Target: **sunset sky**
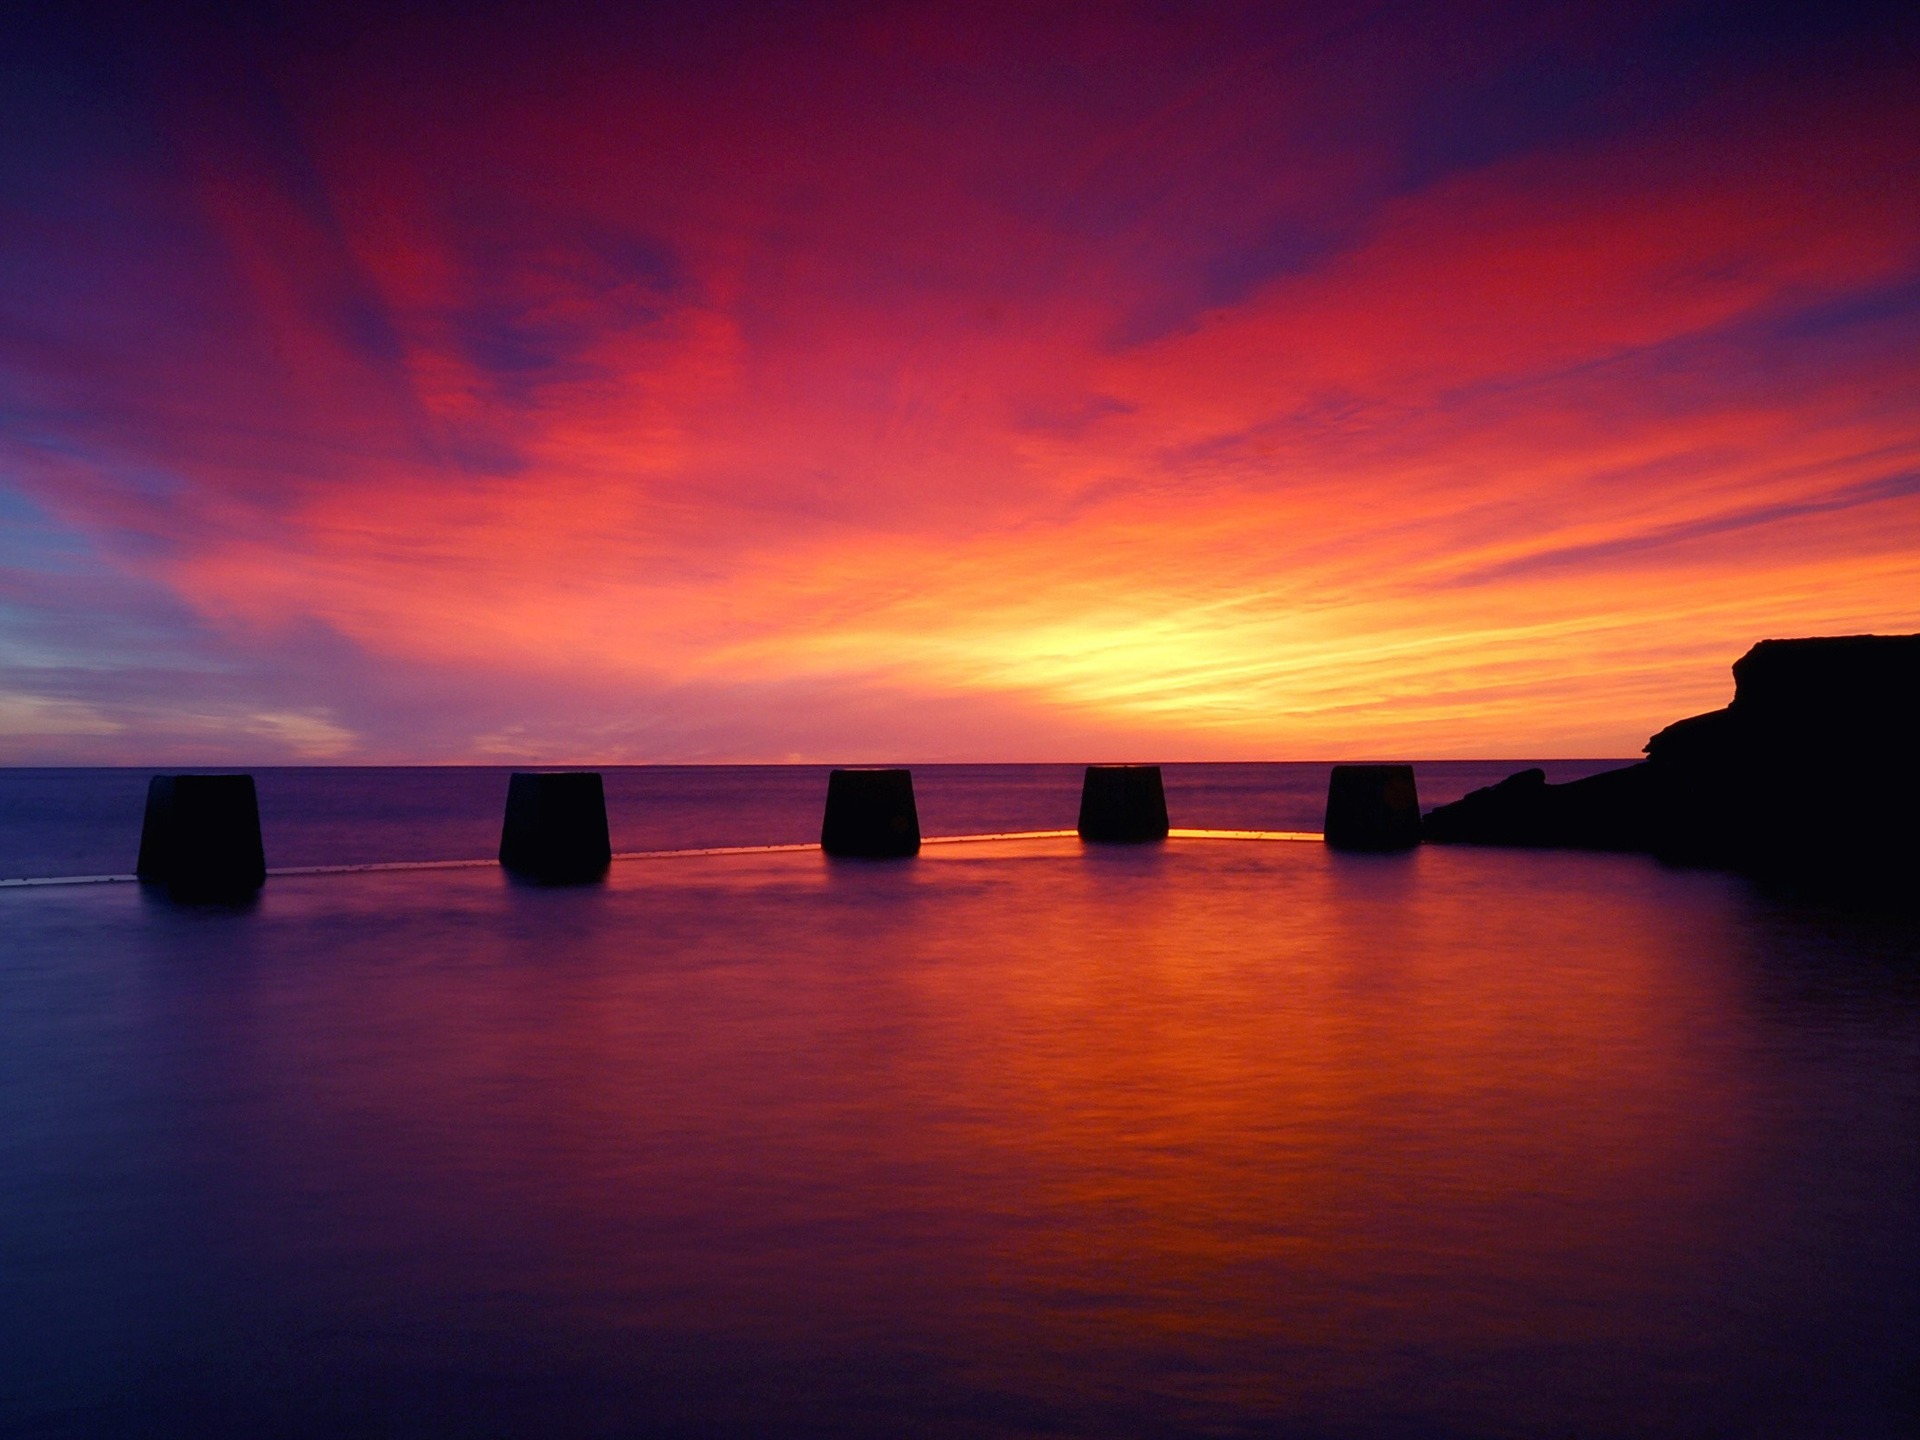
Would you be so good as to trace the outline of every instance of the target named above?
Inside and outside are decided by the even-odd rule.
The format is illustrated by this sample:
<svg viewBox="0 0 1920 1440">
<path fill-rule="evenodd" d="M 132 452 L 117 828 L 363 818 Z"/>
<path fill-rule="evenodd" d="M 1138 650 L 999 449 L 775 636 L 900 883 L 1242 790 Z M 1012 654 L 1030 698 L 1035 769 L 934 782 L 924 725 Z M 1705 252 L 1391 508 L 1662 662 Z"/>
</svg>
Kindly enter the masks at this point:
<svg viewBox="0 0 1920 1440">
<path fill-rule="evenodd" d="M 1633 755 L 1652 729 L 1730 697 L 1729 662 L 1763 636 L 1920 630 L 1920 6 L 1898 5 L 629 6 L 623 20 L 560 4 L 208 10 L 13 8 L 0 24 L 0 763 L 1257 759 Z"/>
</svg>

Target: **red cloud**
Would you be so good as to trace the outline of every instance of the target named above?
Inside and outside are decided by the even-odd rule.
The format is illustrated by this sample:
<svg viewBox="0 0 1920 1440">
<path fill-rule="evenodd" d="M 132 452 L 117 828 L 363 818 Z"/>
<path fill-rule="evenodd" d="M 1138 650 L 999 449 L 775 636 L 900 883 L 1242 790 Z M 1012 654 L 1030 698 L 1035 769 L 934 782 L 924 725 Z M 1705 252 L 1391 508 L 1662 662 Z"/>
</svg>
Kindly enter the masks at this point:
<svg viewBox="0 0 1920 1440">
<path fill-rule="evenodd" d="M 1395 177 L 1419 93 L 1495 80 L 1541 46 L 1606 47 L 1610 28 L 1479 37 L 1449 78 L 1405 35 L 1367 86 L 1322 63 L 1358 41 L 1336 29 L 1285 29 L 1233 54 L 1217 32 L 1084 23 L 1028 67 L 1004 31 L 968 35 L 915 21 L 693 47 L 683 68 L 561 34 L 520 55 L 504 37 L 402 78 L 380 48 L 271 63 L 240 128 L 230 98 L 167 110 L 182 183 L 154 200 L 178 220 L 180 258 L 116 344 L 42 344 L 29 363 L 40 391 L 76 408 L 69 441 L 28 457 L 40 500 L 136 573 L 160 580 L 217 630 L 255 643 L 315 623 L 404 668 L 492 676 L 532 706 L 766 688 L 814 698 L 805 732 L 885 748 L 851 693 L 1029 716 L 1047 754 L 1083 734 L 1197 755 L 1623 750 L 1681 710 L 1717 702 L 1726 661 L 1762 633 L 1913 627 L 1920 576 L 1920 408 L 1911 291 L 1920 273 L 1920 111 L 1865 61 L 1822 86 L 1768 61 L 1725 89 L 1413 183 Z M 789 753 L 777 714 L 713 722 L 742 757 Z M 1018 744 L 934 727 L 913 743 L 998 758 Z M 685 707 L 660 757 L 707 750 Z"/>
</svg>

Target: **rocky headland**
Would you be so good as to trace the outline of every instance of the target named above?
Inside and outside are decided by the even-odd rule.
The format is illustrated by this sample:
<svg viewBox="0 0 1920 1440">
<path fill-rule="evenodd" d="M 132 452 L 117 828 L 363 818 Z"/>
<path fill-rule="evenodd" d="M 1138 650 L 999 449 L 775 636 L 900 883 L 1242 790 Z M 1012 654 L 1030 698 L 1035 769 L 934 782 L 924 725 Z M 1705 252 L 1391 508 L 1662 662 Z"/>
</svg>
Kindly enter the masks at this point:
<svg viewBox="0 0 1920 1440">
<path fill-rule="evenodd" d="M 1920 703 L 1920 635 L 1762 640 L 1734 664 L 1735 698 L 1726 708 L 1674 722 L 1647 740 L 1645 761 L 1566 784 L 1547 784 L 1542 770 L 1526 770 L 1428 813 L 1421 824 L 1426 842 L 1638 850 L 1679 862 L 1730 866 L 1761 873 L 1915 882 L 1914 865 L 1920 858 L 1920 750 L 1915 747 Z"/>
</svg>

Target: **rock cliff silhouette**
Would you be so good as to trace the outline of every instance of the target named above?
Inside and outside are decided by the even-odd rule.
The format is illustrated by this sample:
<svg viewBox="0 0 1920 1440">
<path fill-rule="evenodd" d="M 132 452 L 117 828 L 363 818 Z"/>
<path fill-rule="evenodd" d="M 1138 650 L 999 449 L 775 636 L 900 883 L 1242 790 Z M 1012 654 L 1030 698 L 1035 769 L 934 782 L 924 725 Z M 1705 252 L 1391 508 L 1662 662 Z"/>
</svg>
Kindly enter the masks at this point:
<svg viewBox="0 0 1920 1440">
<path fill-rule="evenodd" d="M 1641 850 L 1678 862 L 1729 866 L 1771 874 L 1911 881 L 1920 852 L 1920 753 L 1914 740 L 1920 715 L 1920 635 L 1762 640 L 1733 665 L 1736 695 L 1726 708 L 1678 721 L 1648 739 L 1645 761 L 1567 784 L 1547 785 L 1542 770 L 1526 770 L 1427 814 L 1422 837 L 1432 842 Z"/>
</svg>

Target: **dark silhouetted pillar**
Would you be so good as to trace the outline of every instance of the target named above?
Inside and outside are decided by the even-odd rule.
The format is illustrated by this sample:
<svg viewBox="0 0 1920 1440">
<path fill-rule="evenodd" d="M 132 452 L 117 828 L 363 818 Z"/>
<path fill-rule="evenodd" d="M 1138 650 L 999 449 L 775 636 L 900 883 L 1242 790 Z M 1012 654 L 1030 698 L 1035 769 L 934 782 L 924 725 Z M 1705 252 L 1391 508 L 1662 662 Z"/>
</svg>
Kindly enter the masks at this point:
<svg viewBox="0 0 1920 1440">
<path fill-rule="evenodd" d="M 265 881 L 265 865 L 255 785 L 251 774 L 223 775 L 159 775 L 150 780 L 137 867 L 139 880 L 166 885 L 175 898 L 191 900 L 218 900 L 244 898 L 259 890 Z"/>
<path fill-rule="evenodd" d="M 510 779 L 499 857 L 501 865 L 518 876 L 550 884 L 581 883 L 603 879 L 610 865 L 611 851 L 602 777 L 598 772 L 514 773 Z"/>
<path fill-rule="evenodd" d="M 820 845 L 829 855 L 874 858 L 903 857 L 918 854 L 921 838 L 910 772 L 906 769 L 834 769 L 830 774 Z"/>
<path fill-rule="evenodd" d="M 1091 765 L 1086 768 L 1077 828 L 1082 840 L 1133 843 L 1163 840 L 1168 836 L 1169 824 L 1160 766 L 1154 765 Z"/>
<path fill-rule="evenodd" d="M 1416 847 L 1421 837 L 1421 819 L 1413 768 L 1405 764 L 1345 764 L 1332 767 L 1324 828 L 1326 843 L 1337 848 L 1382 851 Z"/>
</svg>

